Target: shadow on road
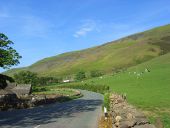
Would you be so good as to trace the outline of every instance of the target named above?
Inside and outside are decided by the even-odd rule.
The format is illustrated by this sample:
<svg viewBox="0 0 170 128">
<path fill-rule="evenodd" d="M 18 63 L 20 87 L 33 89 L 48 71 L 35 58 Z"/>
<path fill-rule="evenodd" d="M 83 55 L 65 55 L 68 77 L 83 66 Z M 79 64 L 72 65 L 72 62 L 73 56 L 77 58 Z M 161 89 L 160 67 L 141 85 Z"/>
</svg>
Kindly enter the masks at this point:
<svg viewBox="0 0 170 128">
<path fill-rule="evenodd" d="M 39 107 L 30 109 L 16 110 L 5 112 L 0 112 L 0 127 L 3 126 L 7 126 L 7 128 L 10 124 L 10 127 L 20 126 L 21 127 L 36 125 L 41 124 L 45 124 L 55 122 L 57 121 L 57 118 L 68 118 L 72 117 L 76 115 L 76 113 L 88 111 L 93 111 L 95 110 L 97 106 L 101 106 L 102 102 L 102 100 L 96 99 L 97 100 L 89 99 L 79 99 L 68 102 L 67 102 L 60 104 L 55 104 L 47 105 L 43 107 Z"/>
</svg>

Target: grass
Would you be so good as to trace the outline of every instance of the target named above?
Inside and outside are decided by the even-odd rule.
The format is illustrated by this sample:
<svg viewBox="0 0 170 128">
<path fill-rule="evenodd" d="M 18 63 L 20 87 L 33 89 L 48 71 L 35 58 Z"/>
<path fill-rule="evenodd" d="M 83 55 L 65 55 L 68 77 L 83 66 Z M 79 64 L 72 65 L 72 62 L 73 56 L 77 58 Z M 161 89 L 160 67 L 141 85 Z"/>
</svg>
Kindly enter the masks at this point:
<svg viewBox="0 0 170 128">
<path fill-rule="evenodd" d="M 70 83 L 66 83 L 68 84 L 63 84 L 56 86 L 59 88 L 68 88 L 79 89 L 91 91 L 103 94 L 109 91 L 109 86 L 103 85 L 99 85 L 101 86 L 93 84 L 92 83 L 88 84 L 84 83 L 86 84 L 80 83 L 72 83 L 74 84 Z"/>
<path fill-rule="evenodd" d="M 34 86 L 32 90 L 32 94 L 39 95 L 53 95 L 64 96 L 60 98 L 59 97 L 58 102 L 63 102 L 79 98 L 83 96 L 82 94 L 77 95 L 77 94 L 76 90 L 67 88 L 59 88 L 57 84 L 51 84 L 53 85 L 43 86 Z"/>
<path fill-rule="evenodd" d="M 45 94 L 46 95 L 51 94 L 55 94 L 60 95 L 69 96 L 75 94 L 75 90 L 67 89 L 61 89 L 55 88 L 57 89 L 47 89 L 44 91 L 33 92 L 33 94 Z"/>
<path fill-rule="evenodd" d="M 98 85 L 105 84 L 103 85 L 108 85 L 113 92 L 116 92 L 122 94 L 122 93 L 126 93 L 128 102 L 136 106 L 140 109 L 143 110 L 146 115 L 154 122 L 159 116 L 164 124 L 165 128 L 169 128 L 170 126 L 170 73 L 170 54 L 166 54 L 166 55 L 161 56 L 139 65 L 129 68 L 127 71 L 113 75 L 107 75 L 102 77 L 104 78 L 95 78 L 84 81 L 85 83 L 89 84 L 93 82 L 93 84 Z M 145 72 L 145 68 L 149 68 L 150 72 Z M 143 72 L 139 78 L 137 74 L 141 73 Z M 133 73 L 136 72 L 136 74 Z"/>
<path fill-rule="evenodd" d="M 33 86 L 32 90 L 32 94 L 36 94 L 39 95 L 37 94 L 42 95 L 40 94 L 47 95 L 55 95 L 70 96 L 68 97 L 75 99 L 73 98 L 78 98 L 82 96 L 80 93 L 80 96 L 73 96 L 76 94 L 76 90 L 67 88 L 61 88 L 57 85 L 59 84 L 50 84 L 52 85 L 42 86 Z"/>
<path fill-rule="evenodd" d="M 110 111 L 110 93 L 105 93 L 104 96 L 103 107 L 106 107 L 108 111 L 109 109 Z"/>
</svg>

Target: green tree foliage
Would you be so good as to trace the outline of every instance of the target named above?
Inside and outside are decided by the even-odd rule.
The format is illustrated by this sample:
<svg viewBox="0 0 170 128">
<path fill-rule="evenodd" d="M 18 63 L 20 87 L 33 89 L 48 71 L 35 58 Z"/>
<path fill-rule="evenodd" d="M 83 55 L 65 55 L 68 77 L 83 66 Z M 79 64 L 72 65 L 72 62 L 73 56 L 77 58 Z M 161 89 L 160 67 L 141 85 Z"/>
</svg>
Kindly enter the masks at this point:
<svg viewBox="0 0 170 128">
<path fill-rule="evenodd" d="M 76 75 L 76 80 L 81 80 L 87 77 L 86 76 L 86 75 L 84 71 L 79 71 Z"/>
<path fill-rule="evenodd" d="M 32 72 L 28 71 L 21 71 L 21 72 L 14 74 L 14 78 L 16 83 L 21 84 L 32 84 L 33 86 L 36 85 L 42 86 L 47 85 L 52 83 L 56 83 L 60 82 L 60 79 L 59 78 L 49 77 L 38 77 L 37 73 Z"/>
<path fill-rule="evenodd" d="M 14 65 L 15 65 L 19 64 L 19 60 L 21 57 L 17 51 L 10 46 L 14 43 L 13 42 L 9 40 L 7 36 L 1 33 L 0 34 L 0 67 L 5 68 L 3 69 L 9 68 Z"/>
<path fill-rule="evenodd" d="M 59 78 L 49 77 L 39 77 L 37 81 L 37 85 L 41 85 L 39 86 L 45 85 L 43 86 L 53 83 L 59 83 L 61 80 Z"/>
<path fill-rule="evenodd" d="M 37 74 L 29 71 L 21 71 L 21 72 L 14 74 L 14 78 L 17 83 L 20 84 L 29 84 L 36 85 L 37 83 L 38 78 Z"/>
<path fill-rule="evenodd" d="M 98 70 L 94 70 L 90 72 L 90 76 L 93 77 L 98 77 L 103 75 L 104 74 L 100 71 Z"/>
<path fill-rule="evenodd" d="M 3 89 L 8 85 L 7 82 L 14 82 L 13 78 L 2 74 L 0 74 L 0 89 Z"/>
</svg>

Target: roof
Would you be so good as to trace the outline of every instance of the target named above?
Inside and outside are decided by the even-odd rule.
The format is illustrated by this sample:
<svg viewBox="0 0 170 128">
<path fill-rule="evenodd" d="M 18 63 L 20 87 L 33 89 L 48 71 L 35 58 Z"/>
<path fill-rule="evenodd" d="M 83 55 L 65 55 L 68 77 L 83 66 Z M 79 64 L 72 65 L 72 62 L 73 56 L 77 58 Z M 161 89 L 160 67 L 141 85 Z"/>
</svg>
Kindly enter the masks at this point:
<svg viewBox="0 0 170 128">
<path fill-rule="evenodd" d="M 9 90 L 0 89 L 0 95 L 6 95 L 11 94 L 15 94 L 15 93 Z"/>
<path fill-rule="evenodd" d="M 13 83 L 7 82 L 7 86 L 6 86 L 5 90 L 10 90 L 16 87 L 17 86 L 16 83 Z"/>
<path fill-rule="evenodd" d="M 11 90 L 18 95 L 23 95 L 32 93 L 31 92 L 31 84 L 20 84 L 18 85 Z"/>
</svg>

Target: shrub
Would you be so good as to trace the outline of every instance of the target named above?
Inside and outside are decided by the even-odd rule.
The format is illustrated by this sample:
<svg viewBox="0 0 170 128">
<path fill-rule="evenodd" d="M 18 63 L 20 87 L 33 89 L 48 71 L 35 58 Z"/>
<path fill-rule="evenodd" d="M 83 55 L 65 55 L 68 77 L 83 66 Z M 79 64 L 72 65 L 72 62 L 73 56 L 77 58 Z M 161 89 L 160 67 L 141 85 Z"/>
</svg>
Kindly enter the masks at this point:
<svg viewBox="0 0 170 128">
<path fill-rule="evenodd" d="M 100 71 L 98 70 L 94 70 L 90 72 L 90 76 L 93 77 L 98 77 L 103 75 L 104 74 Z"/>
<path fill-rule="evenodd" d="M 58 83 L 60 80 L 60 79 L 52 77 L 38 77 L 37 74 L 29 71 L 21 71 L 21 72 L 14 74 L 14 80 L 19 84 L 32 84 L 33 86 L 38 85 L 42 86 L 43 84 L 43 86 L 54 83 Z"/>
<path fill-rule="evenodd" d="M 48 89 L 43 87 L 44 88 L 36 87 L 38 86 L 33 86 L 32 88 L 32 92 L 37 92 L 48 91 Z"/>
<path fill-rule="evenodd" d="M 59 78 L 49 77 L 39 77 L 37 80 L 37 85 L 38 85 L 42 86 L 43 84 L 43 86 L 54 83 L 59 83 L 60 81 L 60 79 Z"/>
<path fill-rule="evenodd" d="M 71 84 L 61 85 L 58 87 L 63 88 L 68 88 L 79 89 L 91 91 L 100 93 L 104 94 L 104 93 L 109 91 L 109 86 L 103 85 L 88 84 L 84 83 L 86 84 L 76 83 L 72 84 L 74 83 Z"/>
<path fill-rule="evenodd" d="M 20 84 L 29 84 L 36 85 L 37 83 L 38 78 L 37 74 L 29 71 L 21 71 L 21 72 L 14 74 L 14 78 L 17 83 Z"/>
<path fill-rule="evenodd" d="M 77 80 L 81 80 L 85 78 L 86 78 L 85 72 L 83 71 L 79 71 L 76 75 L 75 79 Z"/>
</svg>

